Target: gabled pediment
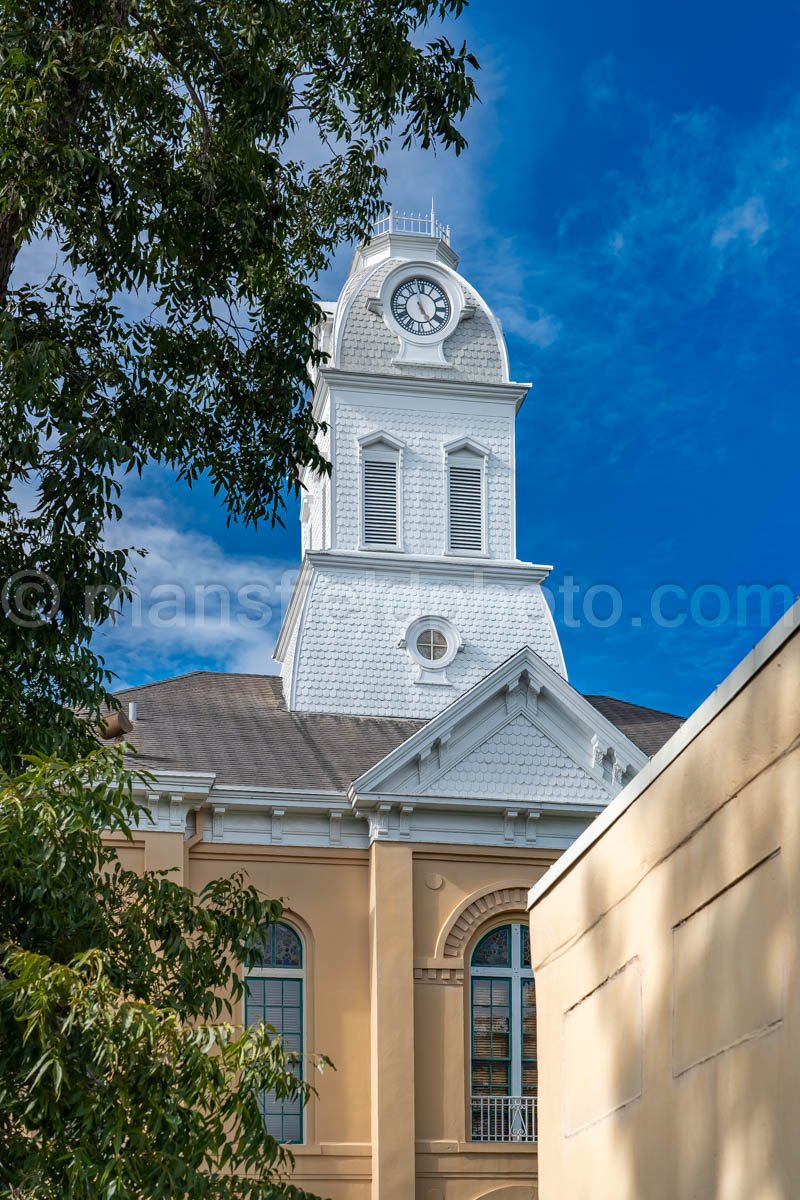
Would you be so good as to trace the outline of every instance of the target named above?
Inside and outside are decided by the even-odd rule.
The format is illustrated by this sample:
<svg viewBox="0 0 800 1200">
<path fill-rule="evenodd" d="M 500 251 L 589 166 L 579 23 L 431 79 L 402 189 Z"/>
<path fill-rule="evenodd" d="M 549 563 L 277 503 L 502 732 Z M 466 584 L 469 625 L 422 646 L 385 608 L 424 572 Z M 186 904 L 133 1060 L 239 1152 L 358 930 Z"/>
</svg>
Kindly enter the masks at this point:
<svg viewBox="0 0 800 1200">
<path fill-rule="evenodd" d="M 445 748 L 433 777 L 425 779 L 425 770 L 414 781 L 412 772 L 405 781 L 414 793 L 440 797 L 493 798 L 511 801 L 541 798 L 568 803 L 604 804 L 610 796 L 605 781 L 594 777 L 538 726 L 533 715 L 524 711 L 509 718 L 494 732 L 480 741 L 450 765 Z"/>
<path fill-rule="evenodd" d="M 448 806 L 496 801 L 538 809 L 601 808 L 646 764 L 646 756 L 527 646 L 490 674 L 352 784 L 352 803 L 368 808 L 379 799 L 406 798 L 413 803 Z"/>
</svg>

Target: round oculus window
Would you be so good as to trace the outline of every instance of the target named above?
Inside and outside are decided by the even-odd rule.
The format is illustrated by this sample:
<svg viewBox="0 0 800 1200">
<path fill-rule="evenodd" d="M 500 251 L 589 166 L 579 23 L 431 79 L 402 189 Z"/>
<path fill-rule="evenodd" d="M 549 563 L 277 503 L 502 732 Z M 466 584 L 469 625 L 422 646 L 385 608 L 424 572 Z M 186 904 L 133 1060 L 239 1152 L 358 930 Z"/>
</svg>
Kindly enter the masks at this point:
<svg viewBox="0 0 800 1200">
<path fill-rule="evenodd" d="M 429 662 L 435 662 L 443 658 L 447 654 L 449 647 L 447 637 L 439 630 L 431 627 L 421 630 L 416 639 L 416 649 L 421 658 Z"/>
<path fill-rule="evenodd" d="M 462 645 L 462 640 L 451 622 L 444 618 L 432 615 L 424 615 L 412 622 L 400 644 L 405 647 L 408 653 L 421 671 L 417 682 L 434 683 L 448 683 L 446 669 L 454 660 Z"/>
</svg>

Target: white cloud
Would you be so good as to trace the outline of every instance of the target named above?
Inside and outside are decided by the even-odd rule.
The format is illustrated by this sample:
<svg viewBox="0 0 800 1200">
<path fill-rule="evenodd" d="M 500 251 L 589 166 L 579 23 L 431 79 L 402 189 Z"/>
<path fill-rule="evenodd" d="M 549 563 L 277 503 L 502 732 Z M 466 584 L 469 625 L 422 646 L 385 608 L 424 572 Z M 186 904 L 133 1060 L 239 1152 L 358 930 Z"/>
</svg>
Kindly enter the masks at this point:
<svg viewBox="0 0 800 1200">
<path fill-rule="evenodd" d="M 555 342 L 561 331 L 562 323 L 558 318 L 541 308 L 536 309 L 536 316 L 528 316 L 523 310 L 506 308 L 499 311 L 504 330 L 517 336 L 530 345 L 544 350 Z"/>
<path fill-rule="evenodd" d="M 769 229 L 769 220 L 763 198 L 757 195 L 750 197 L 743 203 L 723 214 L 717 222 L 711 241 L 713 246 L 722 248 L 741 236 L 755 246 Z"/>
<path fill-rule="evenodd" d="M 158 497 L 126 497 L 124 518 L 109 530 L 108 540 L 115 545 L 148 548 L 145 558 L 131 558 L 136 575 L 133 600 L 125 605 L 119 621 L 101 626 L 93 643 L 122 681 L 155 678 L 196 666 L 253 673 L 273 673 L 277 668 L 271 657 L 279 627 L 297 570 L 291 563 L 227 552 L 209 535 L 177 525 L 167 504 Z"/>
</svg>

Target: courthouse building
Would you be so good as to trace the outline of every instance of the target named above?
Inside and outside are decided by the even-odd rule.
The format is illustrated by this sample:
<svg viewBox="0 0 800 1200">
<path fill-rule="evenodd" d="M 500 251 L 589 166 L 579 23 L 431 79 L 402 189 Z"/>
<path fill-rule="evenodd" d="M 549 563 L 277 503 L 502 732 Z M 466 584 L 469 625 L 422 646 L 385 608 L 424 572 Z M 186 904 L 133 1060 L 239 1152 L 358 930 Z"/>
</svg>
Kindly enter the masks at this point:
<svg viewBox="0 0 800 1200">
<path fill-rule="evenodd" d="M 580 695 L 569 683 L 557 632 L 540 587 L 550 568 L 516 558 L 515 416 L 530 387 L 511 380 L 503 331 L 488 305 L 459 270 L 448 232 L 432 217 L 419 220 L 390 217 L 357 252 L 340 297 L 328 306 L 319 337 L 328 362 L 314 378 L 314 413 L 328 427 L 319 442 L 333 473 L 303 478 L 302 564 L 276 647 L 280 675 L 194 673 L 122 692 L 136 712 L 131 740 L 155 782 L 142 801 L 152 820 L 121 856 L 138 868 L 173 867 L 191 888 L 240 869 L 268 896 L 285 898 L 286 911 L 249 980 L 241 1021 L 268 1021 L 302 1054 L 324 1053 L 334 1061 L 306 1110 L 263 1097 L 267 1126 L 294 1149 L 297 1184 L 338 1200 L 530 1200 L 537 1176 L 537 1060 L 535 994 L 526 924 L 527 889 L 607 805 L 680 724 L 679 719 L 607 697 Z"/>
</svg>

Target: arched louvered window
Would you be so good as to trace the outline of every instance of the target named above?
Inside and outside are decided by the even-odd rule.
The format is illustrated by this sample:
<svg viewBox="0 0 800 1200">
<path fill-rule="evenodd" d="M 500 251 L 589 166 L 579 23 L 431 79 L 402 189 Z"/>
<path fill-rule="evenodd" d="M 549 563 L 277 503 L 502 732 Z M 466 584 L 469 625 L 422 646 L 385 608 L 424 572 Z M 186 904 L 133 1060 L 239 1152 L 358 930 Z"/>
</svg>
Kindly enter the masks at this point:
<svg viewBox="0 0 800 1200">
<path fill-rule="evenodd" d="M 361 442 L 362 498 L 362 543 L 365 548 L 398 549 L 401 542 L 401 444 L 383 434 L 379 434 Z"/>
<path fill-rule="evenodd" d="M 295 1073 L 301 1075 L 304 1049 L 304 1025 L 305 981 L 303 946 L 300 936 L 294 928 L 285 922 L 275 922 L 266 927 L 261 941 L 256 948 L 257 962 L 249 968 L 245 983 L 245 1025 L 250 1026 L 264 1023 L 272 1027 L 282 1040 L 285 1048 L 296 1057 Z M 300 1098 L 280 1099 L 272 1092 L 264 1092 L 259 1097 L 259 1104 L 267 1130 L 281 1143 L 296 1144 L 303 1142 L 303 1106 Z"/>
<path fill-rule="evenodd" d="M 468 446 L 447 452 L 447 484 L 448 550 L 453 553 L 470 554 L 483 553 L 485 549 L 485 457 Z"/>
<path fill-rule="evenodd" d="M 504 1142 L 536 1140 L 536 1106 L 537 1070 L 535 987 L 531 965 L 529 933 L 527 925 L 514 923 L 491 929 L 478 943 L 472 955 L 470 971 L 471 1006 L 471 1134 L 474 1141 Z"/>
</svg>

